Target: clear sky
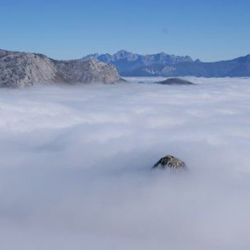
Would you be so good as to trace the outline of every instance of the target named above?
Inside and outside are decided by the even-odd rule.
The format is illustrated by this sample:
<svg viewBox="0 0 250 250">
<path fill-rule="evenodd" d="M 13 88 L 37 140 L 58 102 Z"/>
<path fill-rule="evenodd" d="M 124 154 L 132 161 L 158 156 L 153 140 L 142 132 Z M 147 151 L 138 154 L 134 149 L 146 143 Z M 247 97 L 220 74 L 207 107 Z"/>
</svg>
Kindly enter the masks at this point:
<svg viewBox="0 0 250 250">
<path fill-rule="evenodd" d="M 112 53 L 122 49 L 145 54 L 163 51 L 172 54 L 192 56 L 194 59 L 199 58 L 205 61 L 234 58 L 243 55 L 250 54 L 250 0 L 244 0 L 150 0 L 40 0 L 0 0 L 0 20 L 1 28 L 0 45 L 2 49 L 30 51 L 43 53 L 55 58 L 79 58 L 86 54 L 97 52 L 107 52 Z"/>
</svg>

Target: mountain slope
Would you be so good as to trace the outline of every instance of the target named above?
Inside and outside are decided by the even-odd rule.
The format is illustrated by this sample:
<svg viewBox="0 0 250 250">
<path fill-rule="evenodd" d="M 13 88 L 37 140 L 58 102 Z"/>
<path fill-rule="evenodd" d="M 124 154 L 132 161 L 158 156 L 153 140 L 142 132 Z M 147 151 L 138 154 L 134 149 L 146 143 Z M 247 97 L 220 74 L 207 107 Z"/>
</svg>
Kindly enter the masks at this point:
<svg viewBox="0 0 250 250">
<path fill-rule="evenodd" d="M 175 67 L 172 71 L 167 74 L 168 76 L 172 75 L 173 76 L 185 76 L 189 75 L 193 76 L 214 77 L 241 77 L 250 76 L 250 56 L 248 55 L 244 57 L 240 57 L 232 60 L 215 62 L 208 63 L 197 61 L 196 61 L 192 63 L 182 63 L 175 65 Z"/>
<path fill-rule="evenodd" d="M 215 62 L 206 63 L 198 60 L 194 61 L 190 57 L 186 56 L 183 57 L 179 56 L 175 56 L 162 53 L 151 55 L 145 55 L 145 56 L 124 51 L 119 51 L 113 55 L 107 54 L 100 55 L 98 54 L 89 55 L 83 59 L 95 58 L 104 62 L 111 63 L 116 66 L 120 74 L 124 76 L 192 76 L 215 77 L 239 77 L 250 76 L 250 54 L 244 57 L 240 57 L 232 60 Z"/>
<path fill-rule="evenodd" d="M 115 67 L 102 62 L 100 62 L 94 59 L 84 60 L 86 61 L 81 60 L 61 61 L 50 59 L 44 55 L 31 53 L 19 52 L 15 52 L 0 50 L 0 87 L 21 87 L 33 85 L 37 83 L 90 83 L 94 82 L 113 83 L 119 81 L 120 77 Z"/>
<path fill-rule="evenodd" d="M 165 53 L 161 53 L 149 55 L 144 55 L 136 54 L 122 50 L 112 55 L 108 54 L 94 54 L 84 57 L 85 60 L 90 58 L 94 58 L 104 62 L 106 63 L 110 63 L 116 66 L 120 74 L 126 76 L 131 75 L 132 71 L 136 73 L 136 71 L 142 68 L 149 68 L 154 65 L 174 65 L 178 63 L 185 62 L 190 62 L 194 61 L 190 57 L 186 56 L 182 57 L 182 56 L 169 55 Z"/>
</svg>

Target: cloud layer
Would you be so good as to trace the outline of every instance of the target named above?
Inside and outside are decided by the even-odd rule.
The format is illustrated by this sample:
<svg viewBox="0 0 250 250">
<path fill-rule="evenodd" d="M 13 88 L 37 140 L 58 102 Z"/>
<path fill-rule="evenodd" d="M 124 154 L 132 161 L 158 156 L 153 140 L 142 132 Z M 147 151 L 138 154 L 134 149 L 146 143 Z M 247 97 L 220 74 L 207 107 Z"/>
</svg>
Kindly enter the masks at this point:
<svg viewBox="0 0 250 250">
<path fill-rule="evenodd" d="M 195 86 L 168 86 L 132 83 L 139 79 L 129 78 L 130 83 L 114 85 L 93 85 L 69 87 L 37 87 L 21 90 L 0 90 L 0 233 L 1 237 L 0 248 L 14 250 L 94 249 L 178 249 L 193 250 L 226 249 L 247 249 L 250 244 L 249 234 L 250 228 L 250 202 L 249 198 L 250 182 L 250 153 L 250 90 L 249 79 L 219 79 L 189 78 L 199 84 Z M 159 171 L 153 172 L 149 169 L 161 157 L 166 154 L 173 154 L 185 161 L 189 168 L 188 173 L 175 176 Z"/>
</svg>

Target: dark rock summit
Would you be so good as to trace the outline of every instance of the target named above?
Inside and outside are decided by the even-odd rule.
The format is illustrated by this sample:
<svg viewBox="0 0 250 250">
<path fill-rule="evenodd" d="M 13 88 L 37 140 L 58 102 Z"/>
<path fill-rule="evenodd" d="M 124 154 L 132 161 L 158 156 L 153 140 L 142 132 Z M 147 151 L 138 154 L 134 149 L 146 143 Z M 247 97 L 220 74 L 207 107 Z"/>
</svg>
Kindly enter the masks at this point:
<svg viewBox="0 0 250 250">
<path fill-rule="evenodd" d="M 195 84 L 187 80 L 179 78 L 170 78 L 168 79 L 167 79 L 163 81 L 155 82 L 159 84 L 170 85 L 193 85 Z"/>
<path fill-rule="evenodd" d="M 159 160 L 153 167 L 153 169 L 184 169 L 186 168 L 186 164 L 184 162 L 177 158 L 171 155 L 167 155 Z"/>
<path fill-rule="evenodd" d="M 31 53 L 19 52 L 15 52 L 0 50 L 0 87 L 21 87 L 30 86 L 39 83 L 43 84 L 50 83 L 91 83 L 95 82 L 106 83 L 114 83 L 119 81 L 120 77 L 115 67 L 111 65 L 101 62 L 95 59 L 83 60 L 72 60 L 66 61 L 54 60 L 44 55 Z"/>
</svg>

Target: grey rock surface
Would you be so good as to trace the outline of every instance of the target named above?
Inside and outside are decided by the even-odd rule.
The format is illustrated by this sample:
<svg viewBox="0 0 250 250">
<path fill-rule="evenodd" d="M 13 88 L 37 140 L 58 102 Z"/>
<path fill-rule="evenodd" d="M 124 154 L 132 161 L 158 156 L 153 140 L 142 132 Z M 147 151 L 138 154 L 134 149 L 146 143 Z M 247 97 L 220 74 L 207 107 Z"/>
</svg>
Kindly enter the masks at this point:
<svg viewBox="0 0 250 250">
<path fill-rule="evenodd" d="M 157 169 L 155 168 L 162 169 L 185 169 L 186 167 L 186 163 L 181 160 L 171 155 L 167 155 L 159 160 L 153 167 L 153 169 Z"/>
<path fill-rule="evenodd" d="M 114 66 L 101 62 L 95 59 L 83 60 L 76 60 L 64 61 L 54 60 L 44 55 L 40 54 L 20 52 L 15 52 L 0 50 L 0 87 L 21 87 L 30 86 L 39 83 L 43 84 L 50 83 L 91 83 L 95 82 L 106 83 L 117 83 L 120 79 L 119 74 Z"/>
</svg>

